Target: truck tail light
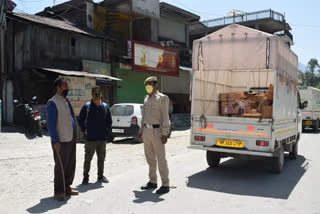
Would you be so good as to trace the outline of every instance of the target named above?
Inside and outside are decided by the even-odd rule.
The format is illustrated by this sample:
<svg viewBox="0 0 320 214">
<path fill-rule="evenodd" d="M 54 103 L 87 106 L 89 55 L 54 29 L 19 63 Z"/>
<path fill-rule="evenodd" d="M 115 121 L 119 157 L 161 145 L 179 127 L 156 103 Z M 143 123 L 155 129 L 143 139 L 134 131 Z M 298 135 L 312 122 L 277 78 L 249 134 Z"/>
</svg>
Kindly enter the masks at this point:
<svg viewBox="0 0 320 214">
<path fill-rule="evenodd" d="M 197 141 L 205 141 L 205 136 L 196 136 L 198 135 L 194 136 L 194 140 Z"/>
<path fill-rule="evenodd" d="M 257 146 L 261 146 L 265 147 L 269 146 L 269 141 L 267 141 L 257 140 L 256 143 Z"/>
<path fill-rule="evenodd" d="M 132 117 L 131 122 L 131 124 L 135 124 L 134 125 L 138 124 L 137 117 L 133 116 L 135 117 Z"/>
</svg>

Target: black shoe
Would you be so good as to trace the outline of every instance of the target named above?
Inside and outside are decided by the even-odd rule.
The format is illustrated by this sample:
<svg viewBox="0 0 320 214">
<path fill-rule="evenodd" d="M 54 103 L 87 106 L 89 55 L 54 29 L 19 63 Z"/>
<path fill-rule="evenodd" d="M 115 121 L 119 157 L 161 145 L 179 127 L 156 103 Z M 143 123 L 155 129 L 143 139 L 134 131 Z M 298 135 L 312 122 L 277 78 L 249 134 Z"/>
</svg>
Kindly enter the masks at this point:
<svg viewBox="0 0 320 214">
<path fill-rule="evenodd" d="M 109 183 L 108 179 L 104 176 L 100 176 L 102 177 L 98 177 L 97 181 L 100 182 L 105 183 Z"/>
<path fill-rule="evenodd" d="M 89 178 L 84 177 L 82 183 L 83 185 L 87 185 L 89 181 Z"/>
<path fill-rule="evenodd" d="M 170 190 L 170 188 L 166 186 L 161 186 L 156 192 L 156 194 L 164 194 L 169 192 Z"/>
<path fill-rule="evenodd" d="M 149 182 L 145 185 L 141 186 L 142 191 L 143 190 L 152 189 L 156 189 L 157 188 L 157 184 L 156 184 Z"/>
</svg>

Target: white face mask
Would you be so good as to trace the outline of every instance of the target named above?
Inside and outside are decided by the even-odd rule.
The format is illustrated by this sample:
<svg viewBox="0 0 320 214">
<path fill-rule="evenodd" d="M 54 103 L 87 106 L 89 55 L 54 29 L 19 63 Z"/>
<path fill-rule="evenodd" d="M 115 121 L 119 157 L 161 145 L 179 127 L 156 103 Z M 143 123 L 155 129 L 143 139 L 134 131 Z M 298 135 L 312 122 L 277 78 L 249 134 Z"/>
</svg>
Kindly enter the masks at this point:
<svg viewBox="0 0 320 214">
<path fill-rule="evenodd" d="M 148 94 L 151 94 L 153 90 L 153 86 L 149 85 L 146 85 L 145 88 Z"/>
</svg>

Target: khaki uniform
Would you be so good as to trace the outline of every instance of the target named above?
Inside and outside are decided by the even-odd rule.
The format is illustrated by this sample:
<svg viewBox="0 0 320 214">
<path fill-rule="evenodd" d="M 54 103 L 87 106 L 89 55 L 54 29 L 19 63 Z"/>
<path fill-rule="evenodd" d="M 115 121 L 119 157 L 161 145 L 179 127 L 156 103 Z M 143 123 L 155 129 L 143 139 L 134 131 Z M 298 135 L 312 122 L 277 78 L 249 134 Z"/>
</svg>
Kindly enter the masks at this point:
<svg viewBox="0 0 320 214">
<path fill-rule="evenodd" d="M 142 133 L 142 138 L 144 145 L 144 149 L 147 162 L 149 166 L 149 177 L 151 183 L 157 183 L 157 163 L 158 166 L 163 186 L 169 186 L 169 172 L 166 158 L 165 149 L 165 145 L 162 143 L 161 138 L 163 136 L 168 136 L 170 126 L 168 109 L 169 107 L 169 98 L 165 95 L 157 91 L 155 94 L 150 97 L 149 95 L 146 96 L 144 102 L 144 108 L 142 118 L 140 133 Z M 149 125 L 160 125 L 160 128 L 153 128 Z"/>
</svg>

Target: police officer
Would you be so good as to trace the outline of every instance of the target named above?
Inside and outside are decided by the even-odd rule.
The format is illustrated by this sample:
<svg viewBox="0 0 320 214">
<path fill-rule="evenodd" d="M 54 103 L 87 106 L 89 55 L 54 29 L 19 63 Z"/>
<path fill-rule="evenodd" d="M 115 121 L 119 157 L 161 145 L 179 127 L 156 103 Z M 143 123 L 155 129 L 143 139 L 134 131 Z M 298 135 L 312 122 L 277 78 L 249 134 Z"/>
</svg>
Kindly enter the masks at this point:
<svg viewBox="0 0 320 214">
<path fill-rule="evenodd" d="M 153 189 L 157 188 L 157 164 L 158 166 L 162 182 L 162 186 L 155 192 L 158 194 L 164 194 L 170 192 L 169 183 L 169 172 L 166 158 L 165 149 L 165 145 L 167 142 L 167 137 L 169 133 L 169 128 L 170 126 L 168 108 L 169 110 L 169 97 L 159 92 L 157 88 L 157 79 L 154 75 L 145 80 L 145 84 L 146 90 L 148 94 L 145 98 L 144 103 L 144 109 L 142 117 L 141 128 L 139 132 L 139 140 L 144 142 L 144 149 L 147 162 L 149 166 L 149 182 L 145 185 L 140 188 L 144 190 L 147 189 Z"/>
</svg>

